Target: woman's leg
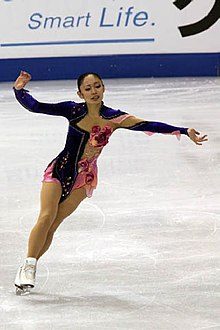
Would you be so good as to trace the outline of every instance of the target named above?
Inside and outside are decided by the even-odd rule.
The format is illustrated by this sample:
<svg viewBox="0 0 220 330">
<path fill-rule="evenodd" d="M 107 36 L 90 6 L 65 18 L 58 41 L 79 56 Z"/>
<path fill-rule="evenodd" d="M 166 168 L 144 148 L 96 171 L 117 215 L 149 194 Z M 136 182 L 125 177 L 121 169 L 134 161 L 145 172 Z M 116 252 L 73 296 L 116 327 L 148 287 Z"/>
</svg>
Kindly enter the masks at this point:
<svg viewBox="0 0 220 330">
<path fill-rule="evenodd" d="M 71 193 L 66 200 L 65 200 L 60 204 L 58 206 L 56 217 L 52 223 L 51 224 L 49 229 L 47 233 L 47 237 L 45 241 L 44 245 L 37 255 L 37 259 L 39 259 L 48 249 L 51 244 L 53 237 L 54 234 L 59 225 L 63 222 L 63 220 L 75 211 L 78 206 L 86 197 L 86 192 L 84 187 L 82 187 L 71 192 Z"/>
<path fill-rule="evenodd" d="M 60 197 L 61 197 L 61 186 L 56 183 L 46 183 L 44 182 L 42 186 L 41 195 L 41 207 L 39 217 L 29 236 L 28 249 L 28 257 L 37 258 L 45 243 L 47 238 L 48 232 L 57 215 Z"/>
</svg>

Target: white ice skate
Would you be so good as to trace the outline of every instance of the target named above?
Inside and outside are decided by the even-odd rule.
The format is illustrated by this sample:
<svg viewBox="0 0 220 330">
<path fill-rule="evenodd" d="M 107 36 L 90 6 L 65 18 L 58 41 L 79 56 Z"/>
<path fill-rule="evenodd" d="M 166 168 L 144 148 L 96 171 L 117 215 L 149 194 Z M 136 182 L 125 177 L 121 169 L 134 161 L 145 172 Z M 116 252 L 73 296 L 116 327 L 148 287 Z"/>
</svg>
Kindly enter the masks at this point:
<svg viewBox="0 0 220 330">
<path fill-rule="evenodd" d="M 19 268 L 15 279 L 16 295 L 24 295 L 29 294 L 31 289 L 34 288 L 35 283 L 36 265 L 36 259 L 34 258 L 27 258 L 25 264 L 21 267 Z"/>
</svg>

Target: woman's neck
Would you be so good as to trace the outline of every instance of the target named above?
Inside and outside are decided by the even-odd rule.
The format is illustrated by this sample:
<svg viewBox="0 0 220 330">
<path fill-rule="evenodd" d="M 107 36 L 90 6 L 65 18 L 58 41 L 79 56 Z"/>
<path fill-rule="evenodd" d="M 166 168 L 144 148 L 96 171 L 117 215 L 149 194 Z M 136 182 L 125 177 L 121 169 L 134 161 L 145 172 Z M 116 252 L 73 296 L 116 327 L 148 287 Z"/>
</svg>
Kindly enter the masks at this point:
<svg viewBox="0 0 220 330">
<path fill-rule="evenodd" d="M 100 104 L 87 104 L 88 114 L 90 117 L 95 118 L 99 117 L 100 116 L 100 112 L 102 104 L 102 103 Z"/>
</svg>

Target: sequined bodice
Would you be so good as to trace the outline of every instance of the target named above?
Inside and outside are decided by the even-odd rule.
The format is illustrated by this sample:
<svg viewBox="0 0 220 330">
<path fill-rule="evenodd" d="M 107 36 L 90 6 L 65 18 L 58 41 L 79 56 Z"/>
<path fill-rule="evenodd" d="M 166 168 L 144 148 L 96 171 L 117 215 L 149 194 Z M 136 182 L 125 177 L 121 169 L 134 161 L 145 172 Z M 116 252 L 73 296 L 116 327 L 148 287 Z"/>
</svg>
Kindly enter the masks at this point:
<svg viewBox="0 0 220 330">
<path fill-rule="evenodd" d="M 84 152 L 82 156 L 82 160 L 84 158 L 90 159 L 94 157 L 98 157 L 101 152 L 103 148 L 104 147 L 99 148 L 91 146 L 92 145 L 88 142 L 85 147 Z"/>
<path fill-rule="evenodd" d="M 90 135 L 90 137 L 85 147 L 84 152 L 81 159 L 85 159 L 83 158 L 90 159 L 94 157 L 96 157 L 97 158 L 101 152 L 104 146 L 108 143 L 110 135 L 112 134 L 113 130 L 113 128 L 109 126 L 104 126 L 102 129 L 100 126 L 96 125 L 94 127 L 93 125 Z"/>
</svg>

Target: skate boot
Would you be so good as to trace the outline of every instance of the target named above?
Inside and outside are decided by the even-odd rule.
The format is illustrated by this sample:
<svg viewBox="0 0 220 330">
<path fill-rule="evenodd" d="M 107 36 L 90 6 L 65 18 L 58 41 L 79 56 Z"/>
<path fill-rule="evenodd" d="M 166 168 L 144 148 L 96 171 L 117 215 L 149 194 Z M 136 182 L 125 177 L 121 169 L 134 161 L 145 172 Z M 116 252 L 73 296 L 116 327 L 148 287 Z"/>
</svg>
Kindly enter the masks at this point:
<svg viewBox="0 0 220 330">
<path fill-rule="evenodd" d="M 27 258 L 24 265 L 18 269 L 15 280 L 16 292 L 17 295 L 22 295 L 29 294 L 32 287 L 33 288 L 35 284 L 36 265 L 36 261 L 38 261 L 34 258 L 29 258 L 31 257 Z"/>
</svg>

